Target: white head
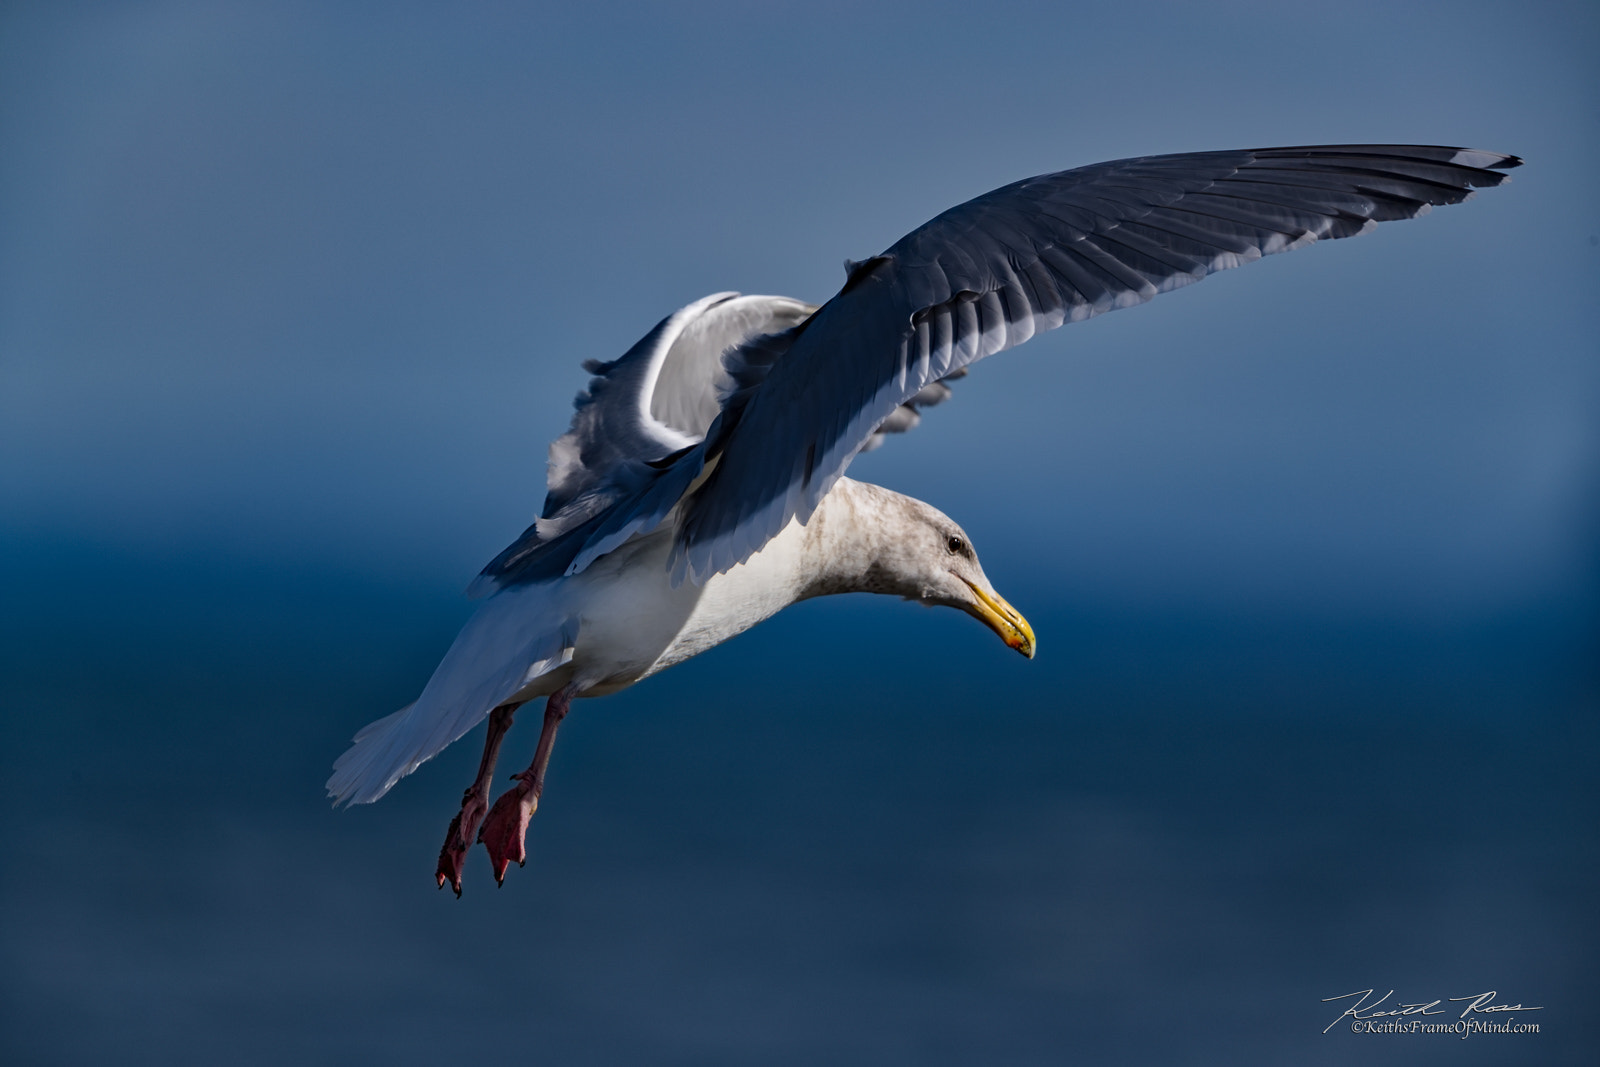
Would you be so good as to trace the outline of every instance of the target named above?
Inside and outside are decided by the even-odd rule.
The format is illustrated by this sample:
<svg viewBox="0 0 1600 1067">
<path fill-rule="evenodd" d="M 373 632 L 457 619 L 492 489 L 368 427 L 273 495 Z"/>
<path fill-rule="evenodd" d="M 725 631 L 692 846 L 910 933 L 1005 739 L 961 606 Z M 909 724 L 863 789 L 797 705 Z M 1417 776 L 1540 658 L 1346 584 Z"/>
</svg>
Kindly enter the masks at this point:
<svg viewBox="0 0 1600 1067">
<path fill-rule="evenodd" d="M 931 505 L 877 486 L 840 478 L 810 525 L 810 532 L 827 543 L 828 571 L 807 595 L 853 591 L 885 593 L 931 605 L 959 608 L 990 627 L 1009 647 L 1032 659 L 1036 642 L 1029 623 L 996 592 L 983 571 L 968 535 L 952 520 Z"/>
</svg>

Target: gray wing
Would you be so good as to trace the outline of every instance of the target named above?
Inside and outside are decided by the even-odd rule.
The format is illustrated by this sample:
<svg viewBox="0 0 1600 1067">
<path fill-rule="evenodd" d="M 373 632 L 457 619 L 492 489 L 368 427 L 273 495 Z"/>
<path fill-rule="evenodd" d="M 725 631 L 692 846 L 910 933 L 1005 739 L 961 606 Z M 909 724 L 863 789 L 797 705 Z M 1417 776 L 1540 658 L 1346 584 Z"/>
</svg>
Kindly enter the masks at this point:
<svg viewBox="0 0 1600 1067">
<path fill-rule="evenodd" d="M 1349 145 L 1295 147 L 1146 157 L 1099 164 L 1019 181 L 946 211 L 871 260 L 853 265 L 842 292 L 789 333 L 783 358 L 770 361 L 757 380 L 734 392 L 703 443 L 682 459 L 697 472 L 710 469 L 678 531 L 675 573 L 700 582 L 749 558 L 794 518 L 804 522 L 875 431 L 927 388 L 986 356 L 1024 342 L 1038 332 L 1121 308 L 1266 255 L 1365 232 L 1380 221 L 1418 217 L 1435 205 L 1464 202 L 1476 187 L 1497 186 L 1520 160 L 1508 155 L 1446 147 Z"/>
<path fill-rule="evenodd" d="M 571 428 L 549 446 L 547 495 L 541 517 L 483 570 L 470 591 L 475 596 L 506 584 L 547 575 L 553 555 L 549 546 L 596 524 L 591 521 L 655 485 L 666 459 L 700 442 L 719 412 L 723 397 L 734 385 L 723 364 L 724 354 L 760 336 L 784 332 L 813 314 L 817 307 L 791 298 L 723 292 L 709 295 L 667 316 L 621 357 L 611 362 L 586 361 L 584 367 L 594 376 L 576 399 Z"/>
<path fill-rule="evenodd" d="M 577 397 L 571 428 L 549 446 L 548 493 L 541 518 L 554 519 L 576 500 L 619 479 L 629 465 L 652 462 L 700 441 L 720 410 L 721 399 L 731 385 L 722 363 L 723 354 L 759 335 L 782 332 L 808 317 L 816 307 L 789 298 L 724 292 L 709 295 L 667 316 L 620 358 L 609 362 L 587 360 L 583 367 L 595 376 Z"/>
<path fill-rule="evenodd" d="M 919 425 L 921 420 L 921 413 L 924 409 L 941 404 L 953 394 L 948 383 L 966 377 L 966 368 L 961 368 L 926 386 L 913 396 L 899 405 L 873 432 L 858 451 L 863 453 L 874 450 L 884 442 L 888 434 L 905 433 Z"/>
</svg>

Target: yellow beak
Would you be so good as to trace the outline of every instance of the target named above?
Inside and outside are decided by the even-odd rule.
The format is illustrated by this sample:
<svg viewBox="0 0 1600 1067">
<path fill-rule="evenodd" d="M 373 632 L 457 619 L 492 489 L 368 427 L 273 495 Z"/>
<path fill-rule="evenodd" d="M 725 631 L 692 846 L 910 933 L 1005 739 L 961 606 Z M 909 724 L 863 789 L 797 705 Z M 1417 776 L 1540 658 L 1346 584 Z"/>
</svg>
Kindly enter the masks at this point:
<svg viewBox="0 0 1600 1067">
<path fill-rule="evenodd" d="M 1035 653 L 1035 637 L 1030 625 L 1016 610 L 997 593 L 982 588 L 962 576 L 962 580 L 972 589 L 977 599 L 967 611 L 993 629 L 1008 646 L 1031 659 Z"/>
</svg>

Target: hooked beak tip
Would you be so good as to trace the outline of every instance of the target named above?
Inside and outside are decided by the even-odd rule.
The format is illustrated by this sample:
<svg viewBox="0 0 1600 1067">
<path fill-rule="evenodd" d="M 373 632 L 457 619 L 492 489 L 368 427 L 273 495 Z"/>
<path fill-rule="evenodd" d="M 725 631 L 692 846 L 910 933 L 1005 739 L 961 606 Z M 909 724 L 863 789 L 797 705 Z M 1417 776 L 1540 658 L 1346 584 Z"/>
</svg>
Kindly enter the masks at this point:
<svg viewBox="0 0 1600 1067">
<path fill-rule="evenodd" d="M 969 612 L 994 630 L 1006 645 L 1029 659 L 1034 658 L 1036 650 L 1035 634 L 1025 618 L 996 592 L 984 589 L 962 576 L 962 581 L 972 589 L 976 599 Z"/>
</svg>

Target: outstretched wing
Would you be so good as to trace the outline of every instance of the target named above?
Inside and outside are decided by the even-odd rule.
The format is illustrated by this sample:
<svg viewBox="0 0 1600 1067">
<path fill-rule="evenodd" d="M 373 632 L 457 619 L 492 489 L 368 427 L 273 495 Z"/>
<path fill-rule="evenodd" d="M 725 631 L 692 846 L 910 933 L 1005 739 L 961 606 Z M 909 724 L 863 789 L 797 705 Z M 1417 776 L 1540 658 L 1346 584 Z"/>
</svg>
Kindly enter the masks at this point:
<svg viewBox="0 0 1600 1067">
<path fill-rule="evenodd" d="M 548 564 L 551 544 L 581 530 L 619 501 L 633 497 L 656 483 L 663 459 L 701 442 L 732 382 L 723 365 L 723 355 L 759 336 L 784 332 L 814 313 L 816 307 L 790 298 L 722 292 L 703 297 L 666 317 L 620 358 L 610 362 L 588 361 L 583 365 L 594 377 L 576 399 L 571 429 L 550 445 L 547 496 L 540 519 L 484 569 L 470 592 L 475 595 L 531 577 L 543 577 L 549 566 L 529 568 L 536 558 Z"/>
<path fill-rule="evenodd" d="M 1381 221 L 1418 217 L 1435 205 L 1464 202 L 1476 187 L 1498 186 L 1520 159 L 1495 153 L 1446 147 L 1345 145 L 1278 148 L 1146 157 L 1099 164 L 1019 181 L 946 211 L 872 259 L 854 265 L 842 291 L 791 332 L 784 358 L 774 361 L 756 386 L 736 392 L 705 441 L 682 458 L 697 471 L 712 467 L 679 529 L 676 573 L 700 581 L 746 560 L 793 519 L 804 522 L 876 430 L 932 384 L 1042 331 L 1147 299 L 1265 255 L 1364 232 Z"/>
</svg>

